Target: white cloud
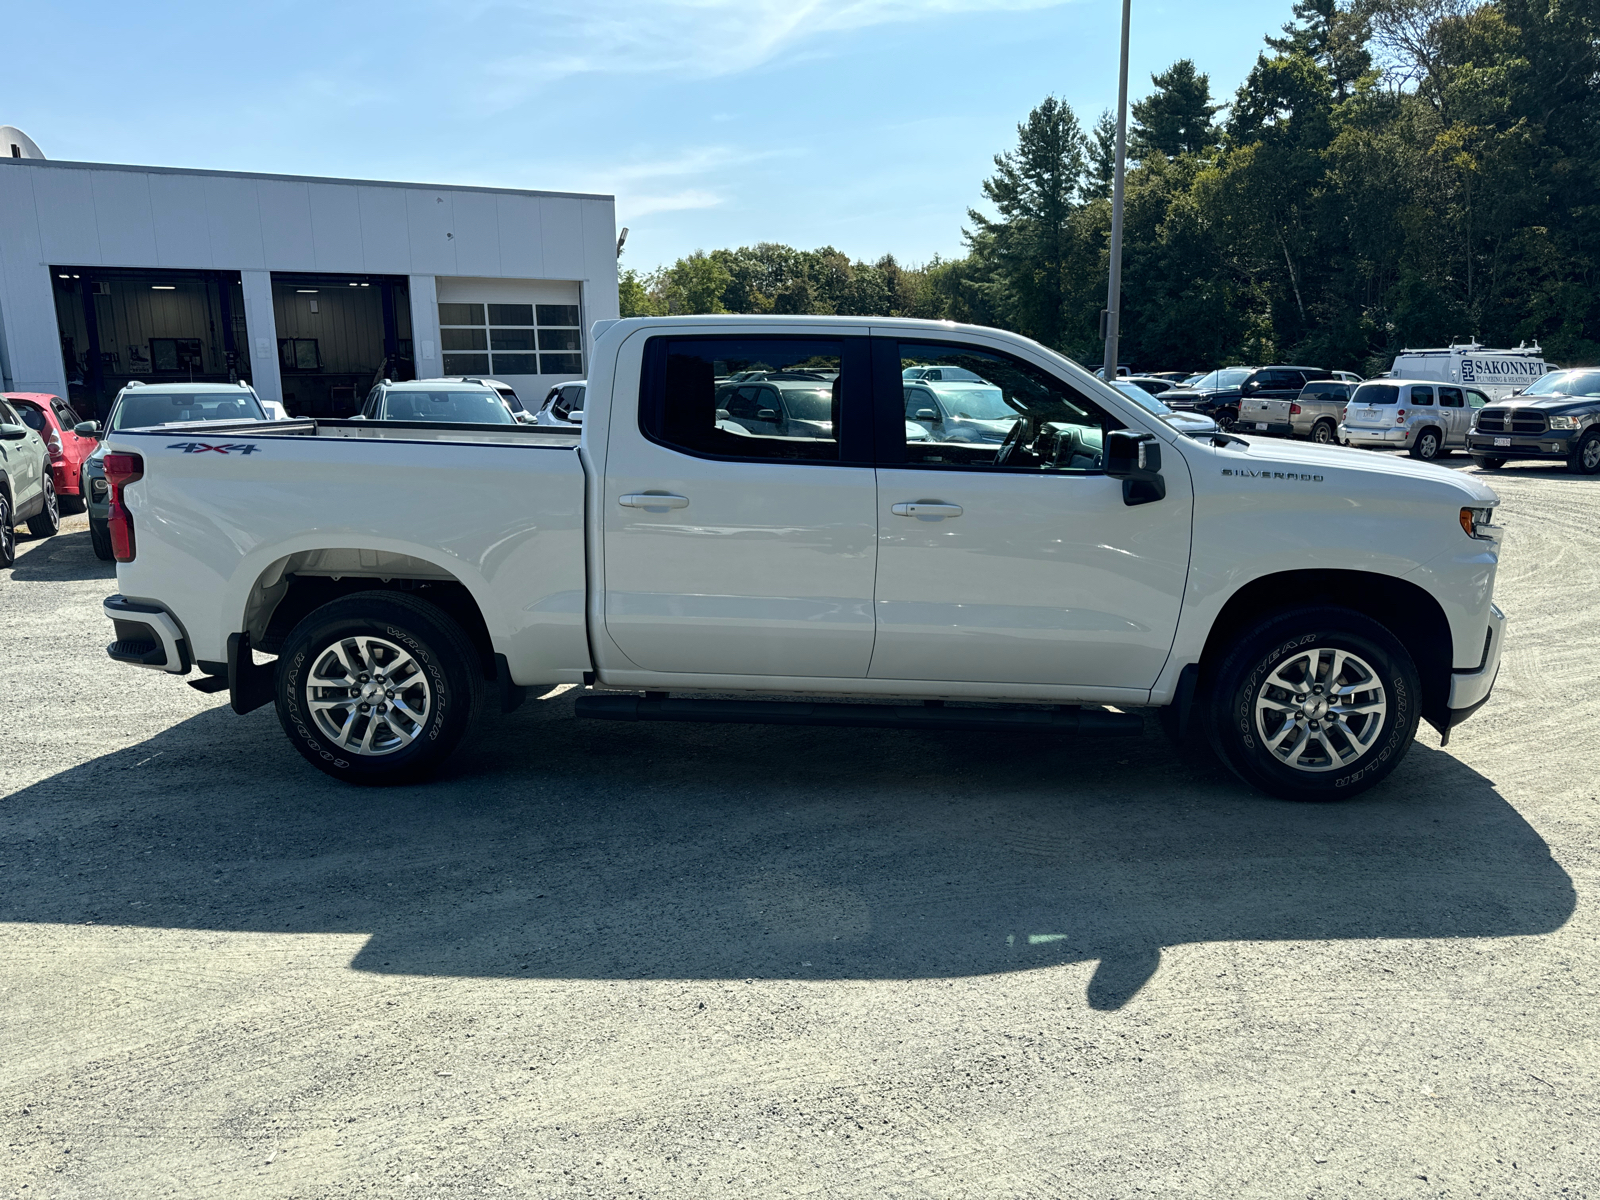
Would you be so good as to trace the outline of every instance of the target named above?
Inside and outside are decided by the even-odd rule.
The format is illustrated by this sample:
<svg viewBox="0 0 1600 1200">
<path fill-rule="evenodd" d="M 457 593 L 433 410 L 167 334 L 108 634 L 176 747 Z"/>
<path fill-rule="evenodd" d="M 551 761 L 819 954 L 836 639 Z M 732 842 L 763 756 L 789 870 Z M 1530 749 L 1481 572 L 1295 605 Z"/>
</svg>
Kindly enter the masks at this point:
<svg viewBox="0 0 1600 1200">
<path fill-rule="evenodd" d="M 520 95 L 577 74 L 630 74 L 676 72 L 704 79 L 749 71 L 787 53 L 793 53 L 822 36 L 884 25 L 923 21 L 961 14 L 1026 11 L 1057 7 L 1072 0 L 650 0 L 642 5 L 634 0 L 513 0 L 482 10 L 485 16 L 526 25 L 527 37 L 501 37 L 501 41 L 530 45 L 527 51 L 493 60 L 486 67 L 501 83 L 501 91 Z"/>
<path fill-rule="evenodd" d="M 680 211 L 715 207 L 723 202 L 723 197 L 709 190 L 692 188 L 665 195 L 637 194 L 624 191 L 617 193 L 617 210 L 619 223 L 660 212 Z"/>
</svg>

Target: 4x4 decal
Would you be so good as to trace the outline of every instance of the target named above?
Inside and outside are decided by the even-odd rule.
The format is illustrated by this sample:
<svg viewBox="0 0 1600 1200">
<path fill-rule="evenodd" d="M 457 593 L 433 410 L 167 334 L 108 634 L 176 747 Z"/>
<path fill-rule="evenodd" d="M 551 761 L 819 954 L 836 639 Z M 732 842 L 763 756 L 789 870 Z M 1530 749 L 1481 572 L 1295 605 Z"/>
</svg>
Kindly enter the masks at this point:
<svg viewBox="0 0 1600 1200">
<path fill-rule="evenodd" d="M 186 453 L 215 452 L 226 455 L 232 453 L 248 455 L 259 450 L 260 446 L 253 444 L 223 444 L 217 445 L 195 442 L 181 442 L 168 445 L 167 449 L 180 449 Z"/>
</svg>

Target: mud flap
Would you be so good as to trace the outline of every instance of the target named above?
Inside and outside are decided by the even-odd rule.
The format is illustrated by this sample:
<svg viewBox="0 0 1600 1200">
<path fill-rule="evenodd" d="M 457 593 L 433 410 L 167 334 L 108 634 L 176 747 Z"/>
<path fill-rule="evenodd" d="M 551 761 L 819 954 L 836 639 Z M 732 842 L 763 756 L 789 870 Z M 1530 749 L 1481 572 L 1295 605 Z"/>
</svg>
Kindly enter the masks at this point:
<svg viewBox="0 0 1600 1200">
<path fill-rule="evenodd" d="M 228 669 L 227 678 L 232 710 L 241 716 L 273 701 L 274 664 L 255 664 L 247 633 L 234 633 L 228 637 Z"/>
</svg>

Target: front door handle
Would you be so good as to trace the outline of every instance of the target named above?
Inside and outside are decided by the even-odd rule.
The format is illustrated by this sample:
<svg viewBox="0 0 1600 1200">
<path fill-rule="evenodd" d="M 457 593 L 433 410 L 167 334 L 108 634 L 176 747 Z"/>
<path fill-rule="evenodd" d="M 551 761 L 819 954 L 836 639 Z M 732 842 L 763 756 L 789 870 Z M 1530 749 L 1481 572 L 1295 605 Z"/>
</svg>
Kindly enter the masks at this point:
<svg viewBox="0 0 1600 1200">
<path fill-rule="evenodd" d="M 618 501 L 623 506 L 657 512 L 686 508 L 689 504 L 689 500 L 681 496 L 661 493 L 623 494 Z"/>
<path fill-rule="evenodd" d="M 891 506 L 892 515 L 909 517 L 925 520 L 935 520 L 958 517 L 964 513 L 962 505 L 933 501 L 897 503 Z"/>
</svg>

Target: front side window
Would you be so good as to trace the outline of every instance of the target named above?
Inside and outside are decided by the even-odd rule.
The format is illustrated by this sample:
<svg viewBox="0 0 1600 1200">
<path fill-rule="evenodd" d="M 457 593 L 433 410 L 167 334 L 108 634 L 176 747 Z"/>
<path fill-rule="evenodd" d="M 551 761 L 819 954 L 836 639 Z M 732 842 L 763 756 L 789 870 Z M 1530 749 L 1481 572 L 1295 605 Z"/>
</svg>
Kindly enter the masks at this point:
<svg viewBox="0 0 1600 1200">
<path fill-rule="evenodd" d="M 445 374 L 490 375 L 582 374 L 582 341 L 579 305 L 487 303 L 439 303 L 440 330 Z"/>
<path fill-rule="evenodd" d="M 939 368 L 942 378 L 936 383 L 926 374 L 914 390 L 925 390 L 937 398 L 938 420 L 931 422 L 907 406 L 902 460 L 906 465 L 951 469 L 988 469 L 1084 473 L 1101 471 L 1104 433 L 1122 426 L 1085 395 L 1041 368 L 1004 354 L 958 343 L 917 343 L 899 342 L 901 371 L 917 366 Z M 949 377 L 950 367 L 962 372 L 958 378 Z M 919 427 L 926 431 L 927 437 L 913 437 Z"/>
<path fill-rule="evenodd" d="M 1466 393 L 1469 407 L 1476 409 L 1486 406 L 1489 402 L 1485 394 L 1468 389 Z"/>
<path fill-rule="evenodd" d="M 415 390 L 408 389 L 388 391 L 382 407 L 381 419 L 392 421 L 420 421 L 504 425 L 515 424 L 515 419 L 500 396 L 491 389 L 463 389 Z"/>
<path fill-rule="evenodd" d="M 652 338 L 648 344 L 640 416 L 643 432 L 654 441 L 692 453 L 719 457 L 839 461 L 841 398 L 849 376 L 845 369 L 846 345 L 842 339 L 806 338 L 718 338 Z"/>
<path fill-rule="evenodd" d="M 254 394 L 240 390 L 217 393 L 167 393 L 143 388 L 124 392 L 118 401 L 110 419 L 110 429 L 117 430 L 148 427 L 177 422 L 256 419 L 265 421 L 266 417 Z"/>
</svg>

